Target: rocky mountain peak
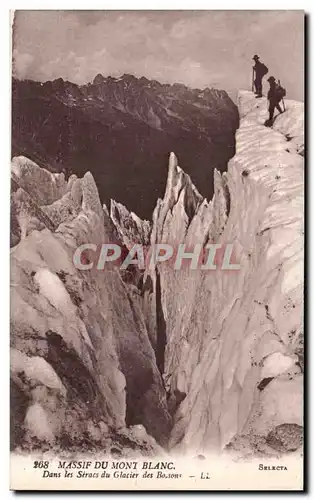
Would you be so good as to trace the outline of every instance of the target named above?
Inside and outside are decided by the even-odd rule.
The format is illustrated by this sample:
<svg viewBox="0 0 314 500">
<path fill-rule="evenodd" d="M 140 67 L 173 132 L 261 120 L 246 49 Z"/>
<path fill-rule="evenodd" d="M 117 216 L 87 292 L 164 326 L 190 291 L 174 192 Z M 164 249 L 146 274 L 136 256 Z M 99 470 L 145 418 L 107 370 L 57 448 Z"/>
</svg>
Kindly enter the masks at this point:
<svg viewBox="0 0 314 500">
<path fill-rule="evenodd" d="M 93 80 L 93 84 L 95 85 L 99 85 L 105 82 L 106 81 L 105 77 L 101 74 L 99 74 L 101 73 L 97 74 Z"/>
<path fill-rule="evenodd" d="M 126 73 L 124 73 L 121 78 L 123 80 L 131 82 L 137 82 L 138 80 L 134 75 Z"/>
</svg>

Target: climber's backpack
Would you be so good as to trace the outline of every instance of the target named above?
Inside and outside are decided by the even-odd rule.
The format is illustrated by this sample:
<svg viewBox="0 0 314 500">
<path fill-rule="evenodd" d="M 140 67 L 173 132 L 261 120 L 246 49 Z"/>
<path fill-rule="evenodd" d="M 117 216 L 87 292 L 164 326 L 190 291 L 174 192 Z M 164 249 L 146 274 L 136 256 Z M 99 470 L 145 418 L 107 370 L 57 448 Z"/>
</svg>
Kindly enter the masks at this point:
<svg viewBox="0 0 314 500">
<path fill-rule="evenodd" d="M 278 84 L 276 86 L 276 95 L 279 101 L 281 101 L 286 95 L 286 89 L 281 86 L 280 81 L 278 81 Z"/>
<path fill-rule="evenodd" d="M 260 63 L 259 68 L 260 68 L 259 70 L 262 77 L 266 75 L 268 72 L 268 68 L 264 63 Z"/>
</svg>

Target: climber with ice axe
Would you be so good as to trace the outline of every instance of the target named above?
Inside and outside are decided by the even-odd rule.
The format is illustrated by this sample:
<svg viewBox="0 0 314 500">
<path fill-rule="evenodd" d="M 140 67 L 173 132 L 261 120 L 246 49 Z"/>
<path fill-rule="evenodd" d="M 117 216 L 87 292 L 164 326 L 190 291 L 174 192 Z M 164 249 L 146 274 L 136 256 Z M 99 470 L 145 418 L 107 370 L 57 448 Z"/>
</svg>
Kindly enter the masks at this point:
<svg viewBox="0 0 314 500">
<path fill-rule="evenodd" d="M 262 96 L 262 80 L 264 76 L 268 73 L 268 69 L 266 65 L 259 60 L 259 56 L 258 55 L 254 55 L 253 59 L 255 62 L 255 64 L 252 69 L 253 69 L 252 74 L 252 92 L 254 92 L 254 87 L 255 85 L 255 90 L 256 98 L 261 98 Z"/>
<path fill-rule="evenodd" d="M 275 108 L 279 111 L 280 115 L 283 112 L 280 106 L 280 102 L 283 101 L 283 106 L 284 104 L 283 98 L 285 95 L 285 89 L 280 85 L 280 81 L 276 82 L 276 79 L 272 76 L 270 76 L 267 81 L 269 82 L 270 87 L 267 96 L 269 103 L 269 119 L 264 123 L 268 126 L 272 126 Z M 285 106 L 284 109 L 285 111 Z"/>
</svg>

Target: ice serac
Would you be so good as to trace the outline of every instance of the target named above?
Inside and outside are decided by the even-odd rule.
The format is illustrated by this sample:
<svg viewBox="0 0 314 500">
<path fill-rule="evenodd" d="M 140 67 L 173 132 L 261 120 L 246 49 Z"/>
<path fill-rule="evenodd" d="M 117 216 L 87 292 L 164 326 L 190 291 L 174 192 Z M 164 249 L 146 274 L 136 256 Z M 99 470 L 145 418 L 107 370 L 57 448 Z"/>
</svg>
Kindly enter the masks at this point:
<svg viewBox="0 0 314 500">
<path fill-rule="evenodd" d="M 214 171 L 214 197 L 209 203 L 195 187 L 190 177 L 179 166 L 175 154 L 170 155 L 168 176 L 164 198 L 158 200 L 151 223 L 141 219 L 121 204 L 111 201 L 110 213 L 100 202 L 93 176 L 88 172 L 81 178 L 52 173 L 20 155 L 12 160 L 11 229 L 11 347 L 12 448 L 84 450 L 93 449 L 125 456 L 136 450 L 142 453 L 162 453 L 155 440 L 178 453 L 200 453 L 229 450 L 242 457 L 257 453 L 271 455 L 299 450 L 302 444 L 303 312 L 303 104 L 287 100 L 285 113 L 277 117 L 272 128 L 263 126 L 268 114 L 266 99 L 256 99 L 251 92 L 240 92 L 238 98 L 240 125 L 236 135 L 236 153 L 224 174 Z M 135 244 L 169 243 L 176 253 L 178 245 L 185 243 L 187 252 L 193 252 L 197 243 L 202 250 L 207 244 L 234 245 L 234 257 L 241 269 L 233 271 L 221 270 L 221 252 L 215 270 L 190 269 L 190 262 L 185 259 L 180 270 L 174 270 L 173 259 L 128 276 L 110 263 L 101 271 L 94 268 L 80 272 L 73 264 L 73 254 L 81 244 L 92 243 L 97 247 L 106 242 L 117 242 L 127 251 Z M 94 263 L 99 253 L 92 250 L 84 254 L 84 263 Z"/>
<path fill-rule="evenodd" d="M 140 244 L 144 246 L 148 245 L 150 240 L 151 224 L 149 221 L 140 219 L 134 212 L 129 212 L 127 208 L 122 204 L 115 201 L 116 200 L 111 200 L 110 209 L 110 217 L 116 229 L 121 240 L 129 251 L 135 244 Z"/>
<path fill-rule="evenodd" d="M 174 425 L 170 439 L 170 449 L 181 453 L 230 450 L 242 456 L 254 453 L 274 454 L 299 449 L 302 443 L 303 335 L 303 174 L 303 103 L 287 100 L 285 113 L 277 117 L 272 128 L 265 127 L 264 123 L 268 116 L 266 99 L 257 100 L 251 92 L 241 91 L 238 97 L 240 124 L 236 134 L 236 154 L 229 163 L 227 173 L 214 172 L 215 194 L 210 204 L 197 192 L 190 179 L 178 166 L 174 154 L 170 159 L 168 182 L 164 199 L 159 201 L 154 213 L 151 242 L 177 244 L 184 242 L 192 248 L 196 243 L 234 244 L 236 260 L 241 266 L 238 271 L 214 270 L 189 270 L 189 262 L 178 272 L 170 265 L 160 263 L 145 275 L 151 285 L 146 295 L 146 311 L 150 311 L 150 337 L 155 339 L 154 347 L 163 370 L 168 396 L 169 409 L 174 416 Z"/>
<path fill-rule="evenodd" d="M 12 447 L 27 450 L 46 447 L 53 450 L 68 449 L 78 450 L 99 449 L 107 453 L 126 454 L 135 450 L 145 453 L 155 453 L 159 449 L 154 438 L 161 444 L 166 444 L 171 426 L 171 419 L 167 409 L 165 390 L 148 335 L 143 314 L 131 288 L 125 284 L 116 268 L 107 266 L 102 272 L 96 269 L 81 271 L 73 265 L 73 254 L 81 244 L 90 243 L 98 246 L 112 238 L 112 223 L 101 205 L 93 177 L 88 171 L 81 180 L 74 175 L 67 181 L 61 176 L 42 169 L 25 157 L 13 158 L 12 173 L 14 186 L 12 193 L 14 202 L 13 247 L 11 251 L 11 357 Z M 91 249 L 84 263 L 92 262 L 96 255 Z"/>
</svg>

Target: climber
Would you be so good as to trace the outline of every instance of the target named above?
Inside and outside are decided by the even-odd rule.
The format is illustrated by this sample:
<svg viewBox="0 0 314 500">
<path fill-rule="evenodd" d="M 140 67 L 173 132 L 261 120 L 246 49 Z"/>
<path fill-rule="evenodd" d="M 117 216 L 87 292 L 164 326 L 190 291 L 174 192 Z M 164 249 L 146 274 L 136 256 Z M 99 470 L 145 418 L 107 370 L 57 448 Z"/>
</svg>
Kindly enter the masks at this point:
<svg viewBox="0 0 314 500">
<path fill-rule="evenodd" d="M 270 125 L 273 121 L 273 119 L 275 108 L 281 113 L 283 113 L 283 111 L 280 106 L 280 101 L 282 100 L 282 96 L 280 92 L 278 92 L 278 88 L 279 88 L 276 82 L 276 79 L 272 76 L 270 76 L 267 81 L 269 82 L 270 88 L 267 95 L 267 98 L 269 102 L 269 119 L 268 121 Z"/>
<path fill-rule="evenodd" d="M 268 73 L 268 69 L 266 65 L 264 63 L 260 62 L 259 57 L 258 55 L 254 55 L 253 60 L 255 61 L 255 65 L 253 66 L 252 83 L 252 92 L 254 89 L 254 84 L 255 86 L 255 90 L 256 98 L 261 98 L 262 96 L 262 80 L 264 76 Z M 254 80 L 254 76 L 255 74 L 255 78 Z"/>
</svg>

